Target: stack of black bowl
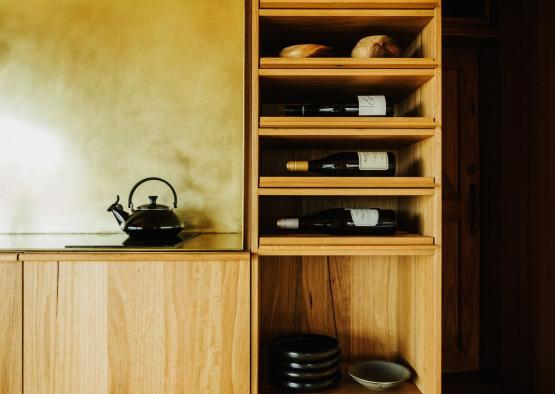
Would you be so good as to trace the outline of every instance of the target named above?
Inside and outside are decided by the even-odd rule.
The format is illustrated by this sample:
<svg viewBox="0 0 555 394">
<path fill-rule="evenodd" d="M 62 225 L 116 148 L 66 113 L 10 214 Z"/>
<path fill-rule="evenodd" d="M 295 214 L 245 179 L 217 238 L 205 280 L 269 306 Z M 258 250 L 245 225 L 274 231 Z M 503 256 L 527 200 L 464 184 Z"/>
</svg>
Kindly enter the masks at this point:
<svg viewBox="0 0 555 394">
<path fill-rule="evenodd" d="M 313 334 L 300 334 L 276 338 L 270 345 L 270 355 L 271 361 L 270 370 L 272 384 L 277 388 L 284 390 L 300 392 L 319 392 L 337 384 L 340 379 L 340 349 L 337 339 L 328 336 Z"/>
</svg>

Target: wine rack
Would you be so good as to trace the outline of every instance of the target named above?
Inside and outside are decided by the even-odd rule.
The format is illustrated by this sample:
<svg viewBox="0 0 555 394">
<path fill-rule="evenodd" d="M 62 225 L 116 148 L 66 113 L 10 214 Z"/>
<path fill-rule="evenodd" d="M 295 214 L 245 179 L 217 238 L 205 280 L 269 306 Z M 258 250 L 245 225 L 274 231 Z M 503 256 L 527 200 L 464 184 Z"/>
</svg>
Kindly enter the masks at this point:
<svg viewBox="0 0 555 394">
<path fill-rule="evenodd" d="M 251 117 L 248 144 L 250 153 L 248 226 L 249 244 L 252 251 L 252 392 L 276 393 L 268 384 L 268 343 L 275 336 L 302 331 L 332 335 L 339 339 L 346 367 L 352 361 L 377 358 L 403 361 L 414 371 L 412 380 L 393 393 L 441 394 L 441 27 L 441 9 L 438 0 L 252 0 L 251 31 Z M 274 227 L 276 218 L 307 214 L 331 207 L 374 207 L 397 210 L 400 233 L 390 237 L 312 235 L 278 233 Z M 286 161 L 315 159 L 334 152 L 364 150 L 391 150 L 397 157 L 397 178 L 334 177 L 288 174 L 284 168 Z M 362 93 L 385 94 L 396 100 L 395 116 L 388 118 L 341 117 L 280 117 L 280 105 L 336 95 L 354 95 Z M 387 34 L 395 37 L 404 49 L 401 58 L 355 59 L 349 57 L 350 49 L 360 38 L 373 34 Z M 319 43 L 336 48 L 336 57 L 295 59 L 277 57 L 281 48 L 306 42 Z M 329 393 L 365 393 L 366 389 L 346 377 Z"/>
</svg>

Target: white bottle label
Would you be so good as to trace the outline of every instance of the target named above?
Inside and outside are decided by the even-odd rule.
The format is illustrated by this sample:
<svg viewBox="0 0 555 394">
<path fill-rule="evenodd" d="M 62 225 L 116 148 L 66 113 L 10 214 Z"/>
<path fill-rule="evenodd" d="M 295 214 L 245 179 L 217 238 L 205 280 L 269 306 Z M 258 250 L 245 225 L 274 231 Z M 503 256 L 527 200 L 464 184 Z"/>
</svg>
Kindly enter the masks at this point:
<svg viewBox="0 0 555 394">
<path fill-rule="evenodd" d="M 359 170 L 363 171 L 372 170 L 388 170 L 389 166 L 389 160 L 387 152 L 358 152 L 359 164 Z"/>
<path fill-rule="evenodd" d="M 381 96 L 358 96 L 359 106 L 359 116 L 386 116 L 386 97 L 382 95 Z"/>
<path fill-rule="evenodd" d="M 379 211 L 376 209 L 349 209 L 353 220 L 354 225 L 358 227 L 372 227 L 377 225 L 379 220 Z"/>
</svg>

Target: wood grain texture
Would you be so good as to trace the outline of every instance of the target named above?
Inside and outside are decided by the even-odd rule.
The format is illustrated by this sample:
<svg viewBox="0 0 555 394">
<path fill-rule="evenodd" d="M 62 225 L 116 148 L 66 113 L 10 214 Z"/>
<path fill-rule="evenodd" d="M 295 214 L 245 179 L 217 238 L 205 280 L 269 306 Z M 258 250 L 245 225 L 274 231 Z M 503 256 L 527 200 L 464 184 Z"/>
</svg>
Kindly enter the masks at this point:
<svg viewBox="0 0 555 394">
<path fill-rule="evenodd" d="M 311 9 L 318 8 L 360 9 L 410 9 L 433 8 L 438 5 L 438 1 L 432 0 L 260 0 L 260 8 L 307 8 Z"/>
<path fill-rule="evenodd" d="M 112 252 L 94 253 L 96 252 L 38 252 L 26 252 L 19 255 L 20 261 L 61 261 L 68 262 L 73 261 L 77 262 L 90 261 L 104 261 L 118 263 L 124 263 L 128 262 L 133 263 L 137 261 L 151 261 L 155 262 L 164 261 L 186 262 L 189 261 L 241 261 L 249 258 L 249 252 L 209 253 L 170 252 L 142 253 L 133 252 L 129 253 L 121 252 L 120 253 Z"/>
<path fill-rule="evenodd" d="M 377 93 L 386 93 L 400 100 L 422 86 L 435 75 L 435 70 L 431 69 L 259 69 L 261 87 L 266 91 L 266 97 L 282 101 L 290 96 L 291 92 L 298 91 L 316 96 L 332 92 L 336 94 L 359 94 L 370 89 Z M 403 112 L 397 114 L 402 116 Z"/>
<path fill-rule="evenodd" d="M 260 59 L 260 68 L 279 69 L 325 69 L 329 68 L 336 69 L 403 69 L 434 68 L 438 65 L 434 60 L 425 58 L 370 58 L 366 59 L 354 58 L 332 58 L 326 57 L 318 58 L 318 57 L 294 59 L 268 57 Z"/>
<path fill-rule="evenodd" d="M 11 394 L 22 393 L 22 348 L 23 344 L 22 331 L 22 325 L 23 319 L 22 312 L 23 308 L 22 301 L 22 284 L 23 278 L 22 267 L 22 263 L 16 261 L 16 256 L 7 254 L 0 254 L 0 331 L 0 394 Z"/>
<path fill-rule="evenodd" d="M 364 144 L 370 142 L 395 143 L 409 143 L 432 137 L 434 136 L 435 128 L 425 129 L 374 129 L 354 128 L 350 129 L 342 128 L 332 128 L 311 128 L 264 128 L 259 130 L 259 136 L 266 140 L 273 141 L 280 141 L 284 142 L 291 141 L 297 144 L 301 142 L 312 145 L 316 144 L 347 143 Z"/>
<path fill-rule="evenodd" d="M 397 309 L 398 283 L 397 272 L 398 266 L 396 257 L 383 256 L 370 258 L 366 257 L 329 257 L 329 266 L 336 325 L 338 338 L 341 344 L 343 359 L 347 361 L 363 360 L 368 358 L 389 359 L 395 359 L 398 355 L 398 335 L 397 326 L 398 316 Z"/>
<path fill-rule="evenodd" d="M 423 393 L 441 394 L 441 304 L 440 300 L 441 288 L 441 271 L 439 259 L 435 256 L 429 257 L 399 257 L 399 282 L 403 284 L 399 288 L 399 323 L 399 350 L 401 357 L 413 367 L 416 373 L 413 378 L 416 384 Z"/>
<path fill-rule="evenodd" d="M 272 176 L 260 177 L 260 188 L 289 188 L 293 187 L 298 188 L 435 188 L 434 178 L 429 177 L 345 177 L 291 176 L 286 177 Z"/>
<path fill-rule="evenodd" d="M 346 246 L 365 245 L 434 245 L 433 237 L 426 237 L 413 234 L 399 233 L 394 236 L 337 236 L 315 235 L 284 235 L 260 236 L 260 246 L 273 245 L 287 245 L 291 246 L 298 245 L 302 246 L 313 245 L 342 245 Z"/>
<path fill-rule="evenodd" d="M 443 271 L 443 310 L 444 322 L 443 349 L 444 371 L 467 371 L 479 369 L 480 293 L 480 232 L 479 207 L 480 181 L 478 107 L 479 80 L 478 75 L 478 52 L 471 50 L 450 50 L 445 53 L 443 74 L 444 81 L 443 174 L 443 224 L 444 228 Z"/>
<path fill-rule="evenodd" d="M 258 188 L 258 195 L 263 196 L 432 196 L 436 193 L 434 188 L 349 188 L 327 188 L 316 187 L 312 188 Z"/>
<path fill-rule="evenodd" d="M 407 129 L 424 129 L 435 128 L 436 124 L 433 118 L 411 117 L 402 117 L 384 118 L 378 117 L 374 118 L 366 117 L 343 117 L 339 118 L 329 117 L 277 117 L 265 116 L 260 118 L 260 128 L 271 128 L 294 129 L 298 128 L 309 129 Z"/>
<path fill-rule="evenodd" d="M 237 261 L 191 261 L 186 263 L 167 261 L 147 261 L 123 264 L 102 261 L 74 262 L 24 262 L 25 282 L 25 393 L 159 393 L 166 392 L 199 393 L 243 393 L 249 391 L 249 314 L 249 260 Z"/>
<path fill-rule="evenodd" d="M 259 246 L 259 254 L 262 256 L 358 256 L 434 256 L 438 246 L 432 245 L 417 245 L 413 246 L 401 245 L 374 245 L 366 246 L 356 245 L 352 246 L 338 245 L 321 245 L 317 246 L 311 245 L 276 246 L 272 245 L 266 246 Z"/>
</svg>

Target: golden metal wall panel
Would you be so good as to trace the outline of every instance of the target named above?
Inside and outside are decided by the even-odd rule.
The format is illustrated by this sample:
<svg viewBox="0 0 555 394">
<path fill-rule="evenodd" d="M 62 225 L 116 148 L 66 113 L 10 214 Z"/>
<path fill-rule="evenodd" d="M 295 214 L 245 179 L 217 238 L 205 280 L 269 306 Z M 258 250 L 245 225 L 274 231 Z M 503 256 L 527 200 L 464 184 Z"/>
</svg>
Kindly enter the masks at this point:
<svg viewBox="0 0 555 394">
<path fill-rule="evenodd" d="M 179 211 L 191 228 L 209 231 L 242 232 L 244 27 L 244 3 L 239 0 L 200 1 L 194 0 L 0 0 L 0 232 L 90 232 L 117 231 L 116 221 L 105 211 L 119 193 L 125 200 L 134 182 L 148 176 L 159 176 L 174 184 L 180 199 Z M 136 204 L 145 202 L 147 194 L 156 192 L 166 201 L 171 196 L 163 184 L 147 183 L 136 194 Z"/>
</svg>

